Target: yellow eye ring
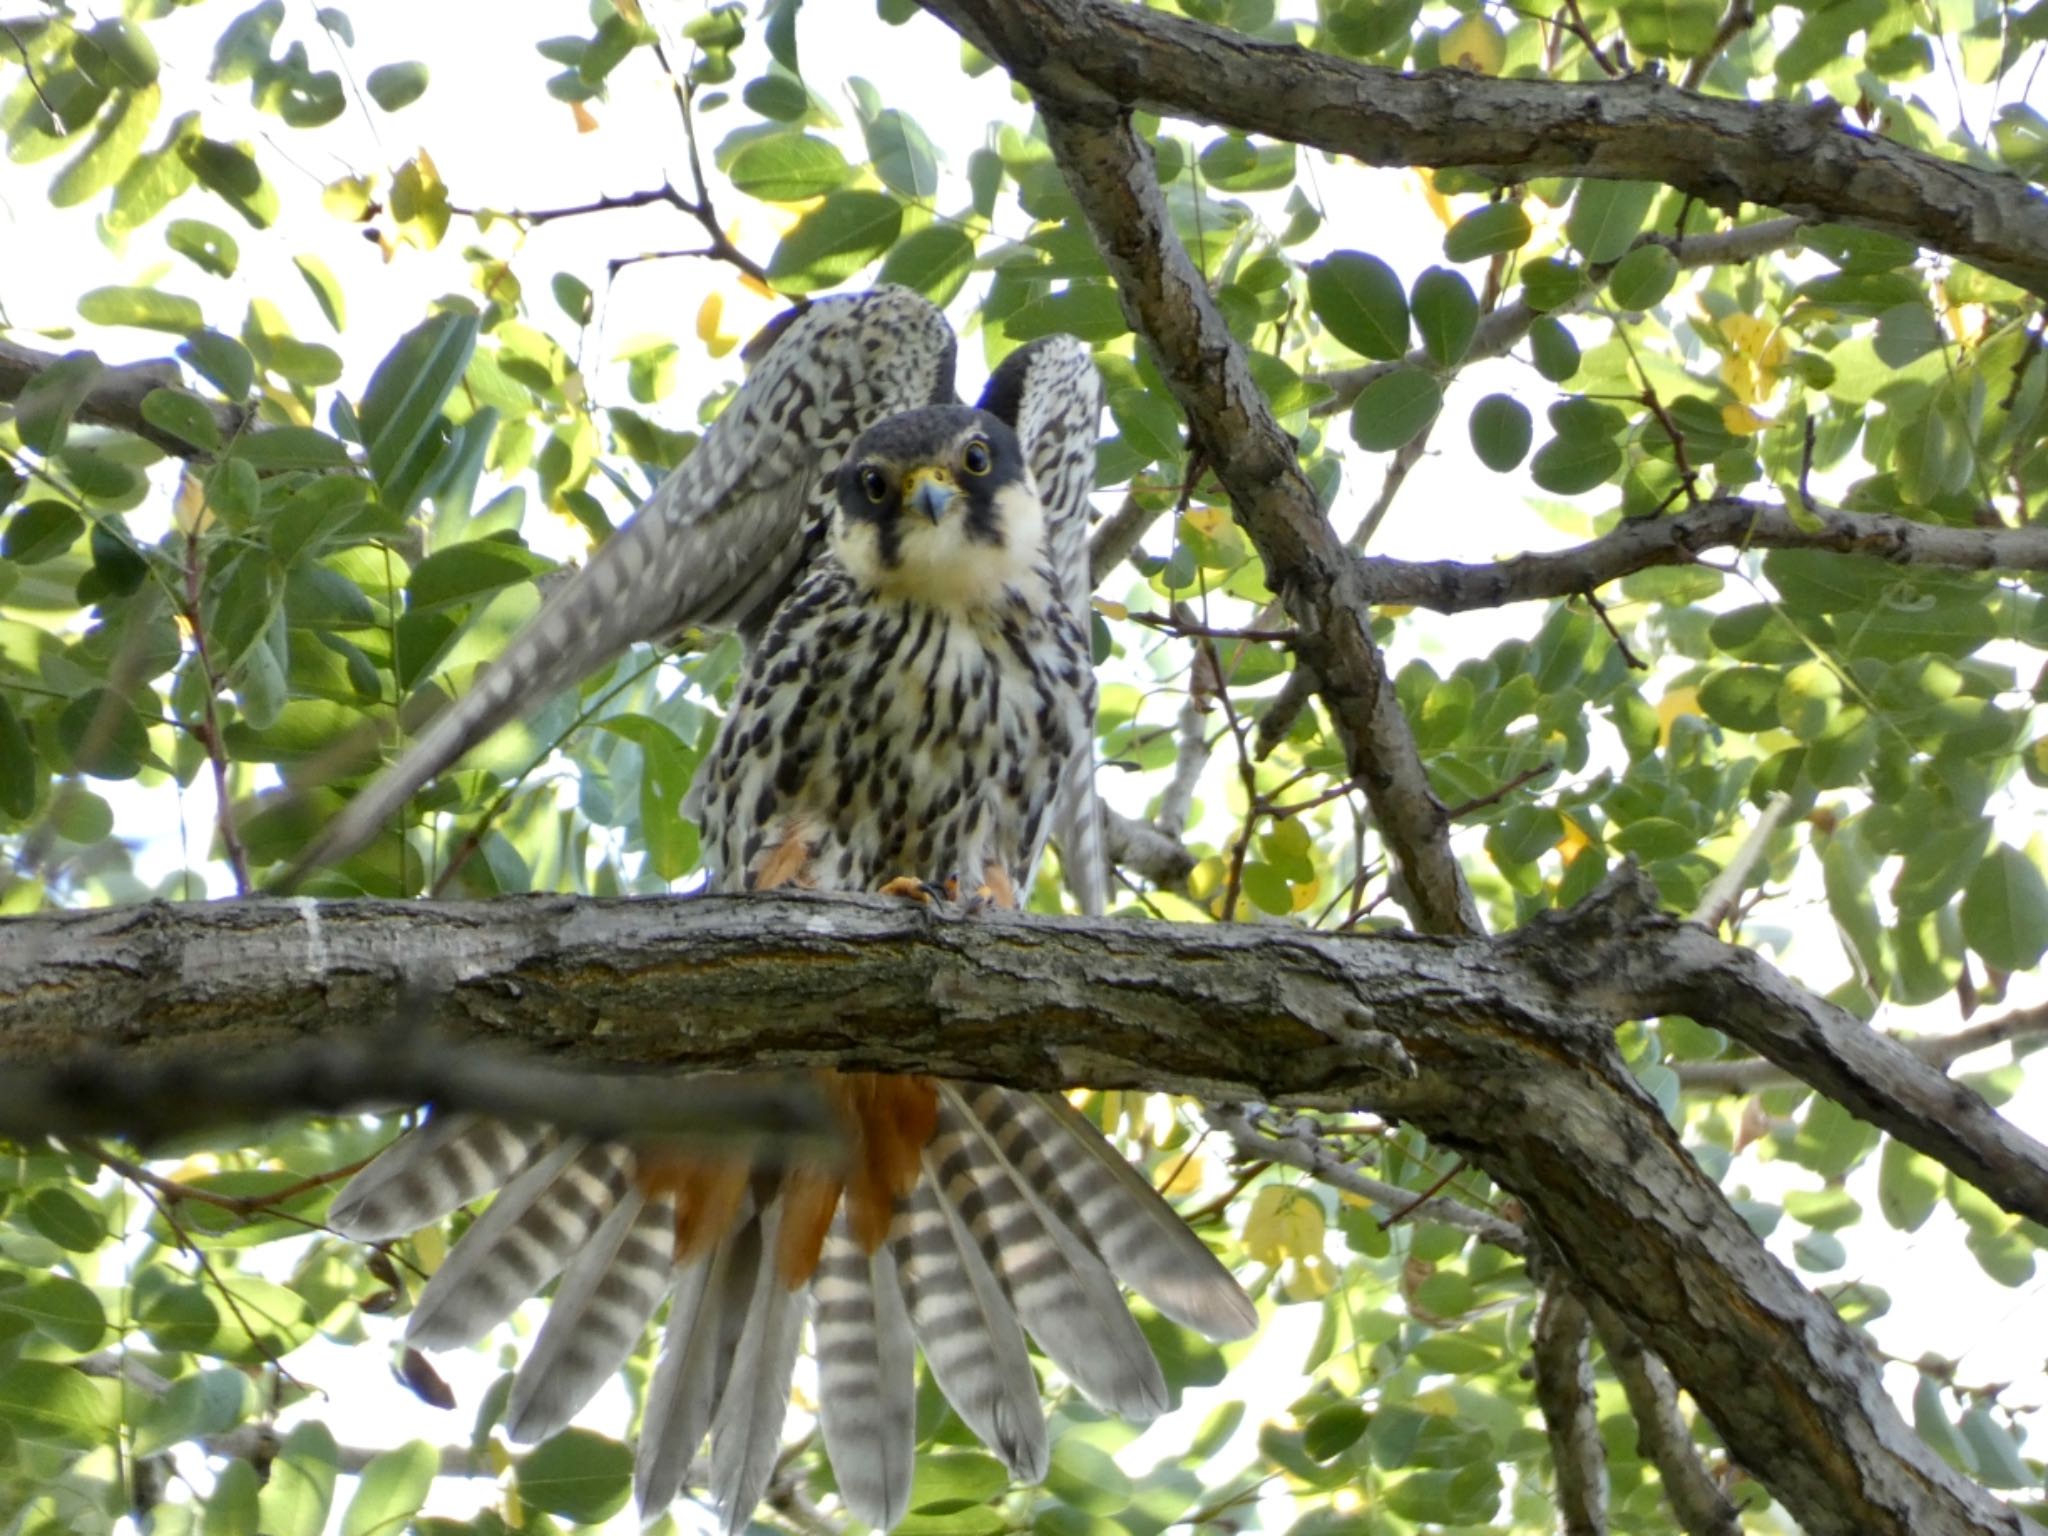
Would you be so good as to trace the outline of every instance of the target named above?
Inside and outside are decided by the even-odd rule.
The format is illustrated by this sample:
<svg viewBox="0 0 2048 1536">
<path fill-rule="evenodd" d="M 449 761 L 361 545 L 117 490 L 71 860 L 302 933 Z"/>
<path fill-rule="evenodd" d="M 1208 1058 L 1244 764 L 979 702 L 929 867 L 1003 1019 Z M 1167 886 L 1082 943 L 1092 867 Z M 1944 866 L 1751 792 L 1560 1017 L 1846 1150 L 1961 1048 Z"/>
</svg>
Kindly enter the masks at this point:
<svg viewBox="0 0 2048 1536">
<path fill-rule="evenodd" d="M 888 483 L 885 476 L 877 469 L 871 466 L 860 470 L 859 480 L 863 491 L 871 503 L 880 504 L 886 500 L 888 493 Z"/>
<path fill-rule="evenodd" d="M 988 445 L 984 440 L 977 438 L 968 443 L 963 455 L 963 466 L 970 475 L 981 476 L 988 474 L 992 467 L 992 459 Z"/>
</svg>

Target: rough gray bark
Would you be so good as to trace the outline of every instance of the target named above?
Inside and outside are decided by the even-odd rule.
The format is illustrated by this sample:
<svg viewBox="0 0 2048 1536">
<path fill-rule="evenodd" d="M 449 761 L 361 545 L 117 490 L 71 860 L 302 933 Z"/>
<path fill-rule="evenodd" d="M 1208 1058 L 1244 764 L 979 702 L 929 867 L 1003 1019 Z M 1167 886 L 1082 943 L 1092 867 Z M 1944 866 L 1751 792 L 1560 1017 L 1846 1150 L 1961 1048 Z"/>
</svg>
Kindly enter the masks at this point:
<svg viewBox="0 0 2048 1536">
<path fill-rule="evenodd" d="M 156 359 L 119 366 L 107 365 L 79 406 L 75 419 L 89 424 L 120 429 L 148 441 L 176 457 L 203 457 L 187 442 L 150 424 L 142 415 L 142 402 L 153 390 L 164 387 L 188 388 L 182 367 L 171 359 Z M 0 339 L 0 400 L 15 400 L 38 375 L 62 358 L 61 354 L 48 353 Z M 208 403 L 207 408 L 224 440 L 230 440 L 250 422 L 249 413 L 227 404 Z"/>
<path fill-rule="evenodd" d="M 1470 1159 L 1517 1197 L 1571 1271 L 1690 1391 L 1731 1449 L 1818 1536 L 1942 1536 L 2035 1529 L 1940 1461 L 1897 1415 L 1858 1336 L 1766 1251 L 1689 1154 L 1615 1052 L 1611 1028 L 1636 1007 L 1671 1006 L 1828 1079 L 1907 1097 L 1883 1111 L 1886 1126 L 2037 1220 L 2048 1215 L 2048 1153 L 1914 1056 L 1786 983 L 1764 985 L 1762 962 L 1657 913 L 1641 879 L 1627 876 L 1582 907 L 1499 940 L 1327 936 L 1272 925 L 1207 927 L 962 915 L 866 899 L 801 896 L 624 901 L 524 897 L 473 906 L 363 902 L 250 902 L 54 914 L 0 924 L 0 1045 L 18 1070 L 92 1046 L 141 1054 L 204 1047 L 230 1056 L 332 1028 L 379 1029 L 406 999 L 433 998 L 422 1020 L 591 1062 L 663 1063 L 704 1068 L 820 1063 L 941 1073 L 1047 1088 L 1078 1081 L 1235 1097 L 1300 1095 L 1397 1116 Z"/>
<path fill-rule="evenodd" d="M 1604 1444 L 1599 1429 L 1595 1381 L 1591 1361 L 1592 1325 L 1585 1308 L 1562 1283 L 1546 1289 L 1537 1313 L 1532 1349 L 1536 1397 L 1545 1421 L 1556 1473 L 1556 1497 L 1564 1536 L 1606 1536 L 1609 1505 Z"/>
<path fill-rule="evenodd" d="M 1466 167 L 1509 183 L 1547 174 L 1661 182 L 1723 209 L 1756 202 L 1798 216 L 1874 228 L 1968 261 L 2037 293 L 2048 293 L 2048 201 L 2024 181 L 1903 147 L 1855 126 L 1836 103 L 1752 102 L 1704 96 L 1643 74 L 1593 83 L 1493 78 L 1450 69 L 1405 75 L 1292 45 L 1268 43 L 1143 7 L 1082 0 L 926 0 L 927 8 L 970 33 L 1041 97 L 1100 102 L 1258 133 L 1387 166 Z"/>
</svg>

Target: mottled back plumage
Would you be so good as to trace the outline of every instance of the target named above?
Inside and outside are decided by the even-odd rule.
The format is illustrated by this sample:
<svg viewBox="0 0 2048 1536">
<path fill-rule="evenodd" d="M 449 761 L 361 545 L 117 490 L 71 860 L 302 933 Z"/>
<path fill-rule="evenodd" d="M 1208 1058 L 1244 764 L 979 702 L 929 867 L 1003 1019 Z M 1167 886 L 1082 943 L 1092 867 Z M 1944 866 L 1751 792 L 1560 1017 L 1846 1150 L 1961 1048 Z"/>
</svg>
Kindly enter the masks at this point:
<svg viewBox="0 0 2048 1536">
<path fill-rule="evenodd" d="M 362 1237 L 392 1237 L 503 1185 L 418 1299 L 408 1337 L 427 1347 L 473 1342 L 559 1273 L 551 1314 L 514 1384 L 505 1428 L 521 1441 L 555 1433 L 622 1363 L 666 1298 L 664 1345 L 647 1392 L 635 1486 L 644 1510 L 702 1483 L 732 1529 L 744 1525 L 776 1466 L 793 1362 L 807 1320 L 816 1332 L 821 1430 L 848 1511 L 884 1530 L 907 1514 L 915 1447 L 915 1356 L 920 1350 L 959 1417 L 1025 1480 L 1045 1474 L 1046 1422 L 1027 1337 L 1093 1402 L 1138 1421 L 1166 1406 L 1164 1378 L 1117 1291 L 1126 1282 L 1174 1319 L 1222 1339 L 1249 1333 L 1257 1314 L 1225 1270 L 1142 1178 L 1065 1101 L 979 1085 L 829 1073 L 820 1080 L 842 1112 L 851 1151 L 843 1166 L 757 1169 L 743 1161 L 513 1133 L 463 1116 L 438 1117 L 391 1148 L 337 1198 L 330 1221 Z M 1049 337 L 1004 361 L 979 409 L 915 399 L 951 349 L 923 343 L 923 364 L 888 347 L 943 323 L 921 301 L 883 291 L 790 327 L 697 453 L 706 454 L 729 419 L 757 424 L 718 449 L 727 466 L 649 503 L 672 527 L 658 538 L 623 530 L 583 575 L 584 598 L 644 590 L 637 570 L 607 564 L 621 544 L 671 573 L 677 546 L 705 554 L 710 528 L 750 548 L 724 591 L 686 577 L 690 615 L 745 623 L 751 646 L 729 712 L 691 791 L 713 887 L 871 890 L 900 876 L 1012 904 L 1058 822 L 1070 879 L 1092 911 L 1105 895 L 1091 781 L 1094 686 L 1088 653 L 1086 518 L 1102 386 L 1081 344 Z M 618 636 L 622 625 L 563 607 L 563 593 L 535 621 L 559 634 Z M 730 461 L 740 442 L 775 444 L 783 467 L 759 473 Z M 492 671 L 544 672 L 523 636 Z M 781 546 L 739 525 L 742 516 L 783 518 Z M 823 403 L 862 402 L 825 431 Z M 551 646 L 549 679 L 574 676 Z M 705 485 L 742 488 L 709 502 Z M 791 446 L 817 429 L 814 453 Z M 897 407 L 861 420 L 885 396 Z"/>
</svg>

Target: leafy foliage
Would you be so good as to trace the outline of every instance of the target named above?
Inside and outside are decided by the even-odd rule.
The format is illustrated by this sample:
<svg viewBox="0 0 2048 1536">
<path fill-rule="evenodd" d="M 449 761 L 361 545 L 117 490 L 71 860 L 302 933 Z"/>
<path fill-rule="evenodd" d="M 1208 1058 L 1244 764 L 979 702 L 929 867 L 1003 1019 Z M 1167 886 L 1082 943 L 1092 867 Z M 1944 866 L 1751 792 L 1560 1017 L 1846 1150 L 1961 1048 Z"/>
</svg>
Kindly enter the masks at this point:
<svg viewBox="0 0 2048 1536">
<path fill-rule="evenodd" d="M 497 213 L 426 149 L 399 147 L 459 61 L 365 57 L 342 10 L 209 9 L 202 67 L 180 6 L 136 0 L 110 20 L 59 3 L 7 24 L 0 79 L 9 197 L 150 255 L 80 277 L 72 314 L 39 313 L 65 354 L 18 392 L 0 434 L 0 913 L 250 889 L 528 618 L 561 557 L 608 532 L 693 446 L 728 396 L 745 306 L 885 279 L 952 306 L 984 363 L 1053 330 L 1091 342 L 1110 390 L 1099 487 L 1154 522 L 1098 602 L 1105 791 L 1185 836 L 1194 870 L 1177 889 L 1134 884 L 1125 909 L 1175 919 L 1390 925 L 1387 860 L 1323 714 L 1282 714 L 1292 663 L 1266 577 L 1126 316 L 1047 147 L 988 81 L 990 126 L 917 121 L 918 100 L 841 77 L 823 20 L 787 0 L 658 18 L 635 0 L 596 0 L 586 32 L 535 41 L 552 74 L 512 104 L 587 132 L 625 95 L 682 100 L 712 185 L 638 200 L 698 220 L 722 266 L 689 334 L 598 338 L 623 263 L 555 271 L 542 230 L 628 204 Z M 2048 361 L 2020 290 L 1868 230 L 1793 224 L 1749 250 L 1768 209 L 1728 219 L 1654 183 L 1425 177 L 1441 245 L 1405 272 L 1327 187 L 1355 167 L 1241 134 L 1150 122 L 1171 216 L 1318 490 L 1365 548 L 1429 447 L 1482 465 L 1425 529 L 1429 555 L 1473 559 L 1468 518 L 1506 549 L 1584 539 L 1724 496 L 1834 505 L 1954 529 L 2038 525 L 2048 491 Z M 1743 900 L 1744 933 L 1775 946 L 1823 912 L 1845 958 L 1833 997 L 1861 1015 L 1991 1002 L 2048 952 L 2048 849 L 2035 825 L 2048 775 L 2048 609 L 2039 579 L 1787 547 L 1633 570 L 1614 587 L 1455 638 L 1403 611 L 1375 615 L 1401 703 L 1491 923 L 1504 928 L 1584 897 L 1623 858 L 1645 865 L 1672 909 L 1691 911 L 1774 795 L 1791 803 Z M 439 1231 L 368 1255 L 320 1230 L 332 1182 L 384 1134 L 350 1122 L 168 1149 L 145 1169 L 103 1149 L 8 1149 L 0 1173 L 0 1528 L 26 1535 L 111 1530 L 135 1500 L 160 1531 L 551 1531 L 614 1517 L 631 1480 L 617 1419 L 511 1454 L 496 1431 L 502 1383 L 449 1445 L 338 1446 L 295 1363 L 310 1348 L 366 1345 L 446 1249 Z M 1535 1299 L 1523 1261 L 1460 1227 L 1392 1212 L 1257 1159 L 1230 1169 L 1186 1113 L 1109 1094 L 1093 1102 L 1305 1343 L 1300 1396 L 1283 1402 L 1227 1353 L 1148 1318 L 1175 1394 L 1202 1393 L 1204 1419 L 1144 1444 L 1065 1393 L 1048 1485 L 1013 1490 L 925 1383 L 912 1536 L 1153 1536 L 1169 1526 L 1291 1521 L 1302 1535 L 1551 1527 L 1549 1450 L 1522 1373 Z M 1378 64 L 1594 81 L 1620 46 L 1725 96 L 1829 94 L 1899 141 L 2040 180 L 2048 127 L 2023 96 L 2048 13 L 1868 2 L 1775 11 L 1743 31 L 1702 0 L 1588 6 L 1580 36 L 1527 12 L 1320 0 L 1311 20 L 1277 21 L 1271 0 L 1178 0 L 1189 17 Z M 699 847 L 679 808 L 735 677 L 737 643 L 704 636 L 667 658 L 640 650 L 495 738 L 414 801 L 404 826 L 318 879 L 323 895 L 687 889 Z M 1755 1226 L 1812 1275 L 1841 1279 L 1867 1231 L 1950 1223 L 1974 1267 L 2002 1287 L 2033 1277 L 2040 1233 L 1833 1104 L 1786 1086 L 1735 1103 L 1689 1092 L 1688 1072 L 1733 1054 L 1718 1032 L 1674 1018 L 1624 1032 L 1630 1066 Z M 2039 1490 L 2021 1419 L 1936 1358 L 1909 1389 L 1918 1432 L 1990 1487 Z M 1500 1191 L 1399 1126 L 1307 1120 L 1333 1154 L 1399 1189 L 1499 1210 Z M 392 306 L 340 253 L 366 235 L 393 268 L 441 260 L 466 283 L 364 336 Z M 1656 1471 L 1623 1428 L 1606 1443 L 1617 1531 L 1669 1530 Z M 117 425 L 91 409 L 113 358 L 155 350 L 168 335 L 180 361 Z M 1954 69 L 2000 105 L 1952 131 L 1916 94 Z M 435 1518 L 437 1470 L 506 1477 L 484 1513 Z M 219 797 L 210 843 L 162 859 L 176 808 Z M 1829 1292 L 1851 1322 L 1880 1319 L 1891 1298 L 1860 1277 Z M 806 1451 L 799 1481 L 827 1499 L 830 1470 Z M 415 1359 L 405 1378 L 429 1402 L 447 1389 Z M 299 166 L 350 165 L 311 198 Z M 1977 1081 L 1996 1097 L 2020 1088 L 2016 1064 Z M 1352 483 L 1386 474 L 1371 514 Z M 289 281 L 250 270 L 282 252 Z"/>
</svg>

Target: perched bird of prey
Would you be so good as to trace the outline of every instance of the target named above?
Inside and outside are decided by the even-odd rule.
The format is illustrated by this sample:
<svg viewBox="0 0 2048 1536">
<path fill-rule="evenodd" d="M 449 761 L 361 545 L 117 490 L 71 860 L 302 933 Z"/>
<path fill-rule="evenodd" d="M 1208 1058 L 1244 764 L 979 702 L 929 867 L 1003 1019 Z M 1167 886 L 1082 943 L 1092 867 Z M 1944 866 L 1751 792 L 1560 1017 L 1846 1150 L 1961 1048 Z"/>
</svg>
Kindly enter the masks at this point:
<svg viewBox="0 0 2048 1536">
<path fill-rule="evenodd" d="M 913 294 L 888 289 L 818 304 L 788 327 L 695 453 L 381 782 L 348 807 L 326 852 L 361 841 L 427 777 L 541 691 L 570 683 L 632 640 L 686 624 L 733 623 L 750 639 L 729 713 L 691 791 L 714 890 L 958 888 L 1006 906 L 1029 880 L 1056 820 L 1088 906 L 1102 902 L 1090 780 L 1094 694 L 1086 622 L 1086 510 L 1103 392 L 1086 348 L 1067 337 L 1031 343 L 1001 364 L 978 408 L 952 403 L 953 336 L 940 315 Z M 1161 1369 L 1118 1291 L 1125 1282 L 1170 1318 L 1220 1340 L 1249 1334 L 1257 1314 L 1226 1269 L 1090 1123 L 1059 1098 L 929 1078 L 823 1073 L 852 1149 L 841 1165 L 752 1166 L 746 1157 L 595 1143 L 441 1115 L 392 1146 L 336 1199 L 330 1222 L 366 1240 L 400 1236 L 494 1189 L 500 1191 L 417 1298 L 407 1338 L 424 1349 L 472 1343 L 559 1274 L 551 1311 L 513 1385 L 505 1428 L 520 1441 L 554 1434 L 621 1365 L 666 1297 L 666 1338 L 646 1396 L 635 1488 L 643 1511 L 663 1507 L 687 1485 L 708 1434 L 708 1487 L 730 1530 L 744 1526 L 774 1471 L 802 1327 L 815 1332 L 822 1437 L 849 1512 L 883 1530 L 907 1513 L 915 1445 L 915 1352 L 963 1420 L 1025 1481 L 1047 1470 L 1047 1425 L 1025 1335 L 1093 1402 L 1138 1421 L 1167 1406 Z"/>
</svg>

